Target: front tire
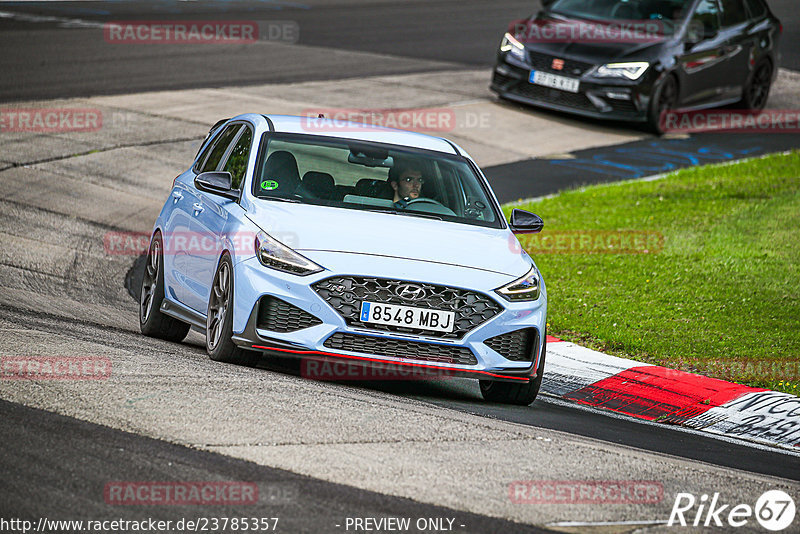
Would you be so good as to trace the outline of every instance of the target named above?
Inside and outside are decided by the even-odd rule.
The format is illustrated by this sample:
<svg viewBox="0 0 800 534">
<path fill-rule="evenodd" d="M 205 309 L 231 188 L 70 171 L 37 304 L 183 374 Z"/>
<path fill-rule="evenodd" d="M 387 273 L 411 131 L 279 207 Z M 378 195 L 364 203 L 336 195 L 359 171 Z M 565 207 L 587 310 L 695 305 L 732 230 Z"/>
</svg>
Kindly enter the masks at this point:
<svg viewBox="0 0 800 534">
<path fill-rule="evenodd" d="M 156 233 L 151 240 L 147 261 L 143 275 L 139 307 L 140 330 L 145 335 L 170 341 L 179 342 L 185 338 L 190 329 L 190 325 L 163 314 L 160 310 L 164 297 L 163 248 L 163 241 L 160 233 Z"/>
<path fill-rule="evenodd" d="M 255 366 L 261 356 L 256 352 L 244 350 L 235 345 L 232 340 L 233 306 L 234 285 L 232 260 L 226 252 L 221 258 L 214 277 L 208 305 L 206 329 L 206 347 L 209 357 L 215 361 L 250 366 Z"/>
<path fill-rule="evenodd" d="M 487 380 L 480 380 L 480 389 L 484 400 L 497 403 L 527 406 L 533 403 L 537 396 L 541 386 L 545 366 L 546 344 L 546 333 L 542 348 L 541 355 L 536 378 L 525 383 L 516 383 Z"/>
<path fill-rule="evenodd" d="M 648 124 L 650 129 L 656 134 L 661 135 L 665 133 L 662 121 L 662 116 L 667 112 L 676 108 L 679 100 L 679 90 L 678 83 L 675 77 L 671 74 L 666 76 L 662 83 L 656 87 L 652 94 L 650 106 L 648 113 Z"/>
</svg>

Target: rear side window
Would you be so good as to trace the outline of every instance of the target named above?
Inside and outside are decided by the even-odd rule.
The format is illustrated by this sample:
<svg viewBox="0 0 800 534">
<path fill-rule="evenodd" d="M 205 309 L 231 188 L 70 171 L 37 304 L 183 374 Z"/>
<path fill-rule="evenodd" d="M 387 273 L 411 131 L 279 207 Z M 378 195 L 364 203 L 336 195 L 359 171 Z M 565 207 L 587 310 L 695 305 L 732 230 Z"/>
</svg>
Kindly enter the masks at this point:
<svg viewBox="0 0 800 534">
<path fill-rule="evenodd" d="M 754 19 L 759 19 L 767 14 L 767 9 L 762 0 L 745 0 L 749 13 L 750 17 Z"/>
<path fill-rule="evenodd" d="M 245 174 L 247 168 L 253 136 L 252 132 L 249 127 L 245 127 L 236 144 L 232 149 L 223 170 L 230 173 L 232 177 L 232 188 L 239 189 Z"/>
<path fill-rule="evenodd" d="M 722 27 L 728 27 L 745 22 L 748 19 L 747 12 L 744 5 L 744 0 L 721 0 L 722 6 Z"/>
<path fill-rule="evenodd" d="M 213 148 L 211 148 L 210 153 L 199 172 L 204 172 L 215 171 L 226 150 L 238 131 L 243 126 L 240 124 L 235 124 L 227 127 L 217 138 L 213 143 Z"/>
</svg>

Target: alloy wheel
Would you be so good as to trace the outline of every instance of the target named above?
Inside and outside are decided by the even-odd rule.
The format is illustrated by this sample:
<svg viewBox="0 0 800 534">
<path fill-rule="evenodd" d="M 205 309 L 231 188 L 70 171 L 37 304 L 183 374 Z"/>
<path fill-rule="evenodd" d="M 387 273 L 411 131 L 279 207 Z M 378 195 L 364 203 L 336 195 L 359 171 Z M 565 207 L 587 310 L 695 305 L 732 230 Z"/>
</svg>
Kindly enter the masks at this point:
<svg viewBox="0 0 800 534">
<path fill-rule="evenodd" d="M 209 312 L 207 320 L 207 345 L 210 350 L 214 350 L 222 337 L 225 320 L 229 304 L 230 286 L 230 271 L 227 262 L 222 262 L 215 277 L 209 303 Z"/>
<path fill-rule="evenodd" d="M 149 251 L 149 255 L 144 274 L 142 288 L 140 298 L 140 316 L 142 324 L 148 321 L 152 310 L 156 289 L 158 282 L 160 258 L 161 258 L 161 248 L 160 241 L 154 238 Z"/>
<path fill-rule="evenodd" d="M 753 109 L 759 110 L 764 108 L 767 100 L 771 83 L 772 73 L 771 66 L 767 63 L 763 63 L 755 72 L 748 88 L 749 94 L 749 103 Z"/>
</svg>

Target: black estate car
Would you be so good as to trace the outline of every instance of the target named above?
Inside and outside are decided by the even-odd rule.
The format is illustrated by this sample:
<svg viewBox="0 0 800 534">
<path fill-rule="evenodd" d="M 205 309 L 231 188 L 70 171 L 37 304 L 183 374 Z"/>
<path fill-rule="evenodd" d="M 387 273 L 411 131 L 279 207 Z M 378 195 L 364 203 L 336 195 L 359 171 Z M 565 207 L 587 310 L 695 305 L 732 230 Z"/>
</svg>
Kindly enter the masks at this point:
<svg viewBox="0 0 800 534">
<path fill-rule="evenodd" d="M 692 110 L 738 103 L 742 108 L 758 110 L 765 106 L 771 85 L 777 74 L 780 56 L 778 50 L 782 26 L 763 0 L 550 0 L 537 15 L 512 23 L 502 40 L 490 88 L 502 98 L 596 118 L 647 122 L 658 132 L 662 112 L 673 109 Z"/>
</svg>

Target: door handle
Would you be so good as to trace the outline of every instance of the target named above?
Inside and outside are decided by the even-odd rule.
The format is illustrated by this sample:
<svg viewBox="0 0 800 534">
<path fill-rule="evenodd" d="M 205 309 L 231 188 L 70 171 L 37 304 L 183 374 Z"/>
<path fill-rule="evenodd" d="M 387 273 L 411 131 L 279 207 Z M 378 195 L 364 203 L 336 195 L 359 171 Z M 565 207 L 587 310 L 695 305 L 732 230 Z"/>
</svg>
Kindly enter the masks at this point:
<svg viewBox="0 0 800 534">
<path fill-rule="evenodd" d="M 733 56 L 737 54 L 738 54 L 742 47 L 739 45 L 734 44 L 732 45 L 726 45 L 724 48 L 724 56 Z"/>
<path fill-rule="evenodd" d="M 203 211 L 204 210 L 203 206 L 199 203 L 195 203 L 193 204 L 194 214 L 197 215 Z"/>
<path fill-rule="evenodd" d="M 173 199 L 173 203 L 177 203 L 179 201 L 183 199 L 183 194 L 180 192 L 176 190 L 177 191 L 173 191 L 172 195 Z"/>
</svg>

